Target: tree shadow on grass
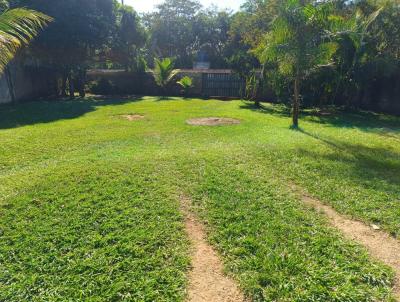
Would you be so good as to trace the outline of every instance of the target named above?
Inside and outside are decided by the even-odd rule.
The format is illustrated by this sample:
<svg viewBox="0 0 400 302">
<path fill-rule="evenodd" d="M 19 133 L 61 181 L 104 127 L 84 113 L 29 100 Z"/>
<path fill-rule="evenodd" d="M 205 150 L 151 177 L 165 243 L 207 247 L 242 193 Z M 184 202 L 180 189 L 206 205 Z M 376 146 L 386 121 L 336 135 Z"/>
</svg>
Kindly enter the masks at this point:
<svg viewBox="0 0 400 302">
<path fill-rule="evenodd" d="M 376 133 L 388 137 L 395 138 L 400 140 L 400 117 L 393 116 L 364 111 L 356 111 L 346 112 L 343 110 L 338 109 L 328 115 L 322 115 L 318 113 L 318 110 L 312 109 L 302 110 L 300 119 L 308 122 L 322 124 L 329 126 L 340 128 L 356 128 L 363 131 Z M 239 108 L 266 114 L 275 115 L 281 117 L 290 117 L 291 109 L 287 106 L 281 104 L 263 103 L 257 107 L 253 103 L 245 102 Z"/>
<path fill-rule="evenodd" d="M 393 185 L 400 189 L 400 153 L 383 147 L 372 147 L 361 144 L 354 144 L 337 140 L 327 139 L 318 135 L 310 133 L 301 129 L 298 131 L 325 144 L 330 146 L 333 152 L 321 154 L 319 152 L 303 148 L 299 149 L 300 155 L 315 159 L 322 157 L 330 162 L 341 162 L 346 164 L 346 174 L 350 173 L 351 180 L 370 185 L 379 186 L 382 182 Z M 385 191 L 387 188 L 377 188 L 376 189 Z"/>
<path fill-rule="evenodd" d="M 172 100 L 176 100 L 177 99 L 169 96 L 156 96 L 158 97 L 154 97 L 155 101 L 157 102 L 168 101 Z"/>
<path fill-rule="evenodd" d="M 257 107 L 254 103 L 248 102 L 243 102 L 243 103 L 239 108 L 241 109 L 250 110 L 254 112 L 262 113 L 266 114 L 277 115 L 281 117 L 290 117 L 290 115 L 291 109 L 285 105 L 279 104 L 266 103 L 262 103 L 258 106 Z"/>
<path fill-rule="evenodd" d="M 178 101 L 176 100 L 185 101 L 190 101 L 195 99 L 198 100 L 208 100 L 207 98 L 192 96 L 176 95 L 178 96 L 153 96 L 154 100 L 154 101 L 158 102 L 169 101 Z"/>
<path fill-rule="evenodd" d="M 90 97 L 86 98 L 67 99 L 50 101 L 34 101 L 15 104 L 6 104 L 0 106 L 0 129 L 8 129 L 41 123 L 47 123 L 65 119 L 72 119 L 77 118 L 87 113 L 95 111 L 97 107 L 121 105 L 132 102 L 136 102 L 142 100 L 142 97 Z"/>
<path fill-rule="evenodd" d="M 371 132 L 378 133 L 383 135 L 396 136 L 396 134 L 400 134 L 400 117 L 363 111 L 355 111 L 349 112 L 339 111 L 338 113 L 330 116 L 320 116 L 310 115 L 306 117 L 307 121 L 331 126 L 341 128 L 356 128 L 363 131 L 367 132 Z"/>
</svg>

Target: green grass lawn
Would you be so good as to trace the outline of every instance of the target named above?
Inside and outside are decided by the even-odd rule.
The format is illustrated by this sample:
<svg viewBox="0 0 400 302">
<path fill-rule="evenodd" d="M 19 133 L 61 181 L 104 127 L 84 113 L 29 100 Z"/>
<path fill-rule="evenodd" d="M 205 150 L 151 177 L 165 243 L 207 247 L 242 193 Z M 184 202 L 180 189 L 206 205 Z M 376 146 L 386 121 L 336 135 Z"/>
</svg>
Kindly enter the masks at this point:
<svg viewBox="0 0 400 302">
<path fill-rule="evenodd" d="M 282 107 L 269 105 L 257 110 L 242 101 L 230 102 L 174 99 L 140 98 L 43 102 L 0 106 L 0 301 L 181 301 L 185 299 L 186 274 L 190 266 L 189 247 L 179 206 L 179 195 L 190 196 L 199 215 L 207 225 L 210 240 L 223 256 L 227 272 L 235 278 L 247 295 L 255 301 L 392 301 L 390 290 L 393 274 L 389 268 L 370 259 L 363 248 L 346 240 L 319 214 L 308 209 L 291 190 L 292 183 L 343 213 L 369 223 L 377 224 L 400 239 L 400 118 L 366 113 L 336 114 L 325 117 L 317 117 L 310 114 L 303 118 L 300 131 L 289 130 L 290 119 Z M 222 127 L 198 127 L 186 125 L 185 119 L 210 116 L 238 118 L 242 124 Z M 142 114 L 146 119 L 132 122 L 120 118 L 124 114 Z"/>
</svg>

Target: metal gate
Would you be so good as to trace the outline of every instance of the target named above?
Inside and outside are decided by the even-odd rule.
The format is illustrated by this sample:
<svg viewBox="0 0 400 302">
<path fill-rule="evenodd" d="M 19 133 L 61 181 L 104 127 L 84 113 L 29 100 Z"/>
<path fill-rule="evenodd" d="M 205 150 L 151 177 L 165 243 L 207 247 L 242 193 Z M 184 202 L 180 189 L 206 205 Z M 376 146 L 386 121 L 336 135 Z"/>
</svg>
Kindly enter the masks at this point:
<svg viewBox="0 0 400 302">
<path fill-rule="evenodd" d="M 239 75 L 232 73 L 204 73 L 202 80 L 202 92 L 203 96 L 210 97 L 242 97 L 245 85 L 245 81 L 239 77 Z"/>
</svg>

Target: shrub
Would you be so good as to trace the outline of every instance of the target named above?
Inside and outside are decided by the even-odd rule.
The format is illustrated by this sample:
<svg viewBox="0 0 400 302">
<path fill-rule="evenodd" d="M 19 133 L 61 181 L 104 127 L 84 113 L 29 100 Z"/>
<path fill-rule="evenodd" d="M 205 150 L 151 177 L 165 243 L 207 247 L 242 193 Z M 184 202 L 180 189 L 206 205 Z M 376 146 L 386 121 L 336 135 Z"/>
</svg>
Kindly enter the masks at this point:
<svg viewBox="0 0 400 302">
<path fill-rule="evenodd" d="M 177 80 L 177 84 L 181 86 L 183 90 L 183 92 L 186 96 L 188 93 L 190 88 L 193 87 L 193 80 L 189 76 L 185 76 L 178 81 Z"/>
<path fill-rule="evenodd" d="M 111 82 L 111 81 L 105 78 L 100 78 L 100 80 L 94 82 L 90 85 L 89 86 L 89 91 L 94 94 L 104 95 L 108 95 L 115 94 L 116 90 L 115 84 L 114 86 Z"/>
</svg>

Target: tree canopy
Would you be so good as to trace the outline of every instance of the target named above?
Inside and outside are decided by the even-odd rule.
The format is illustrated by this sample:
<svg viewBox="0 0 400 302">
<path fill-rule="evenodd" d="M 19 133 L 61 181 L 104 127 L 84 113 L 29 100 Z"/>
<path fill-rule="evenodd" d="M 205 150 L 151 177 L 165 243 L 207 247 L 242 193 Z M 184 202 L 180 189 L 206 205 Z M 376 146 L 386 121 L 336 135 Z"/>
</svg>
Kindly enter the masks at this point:
<svg viewBox="0 0 400 302">
<path fill-rule="evenodd" d="M 155 12 L 139 15 L 134 9 L 115 0 L 66 0 L 62 1 L 40 0 L 11 0 L 9 4 L 12 9 L 24 7 L 51 16 L 55 19 L 32 45 L 26 56 L 34 57 L 42 65 L 56 70 L 61 79 L 60 95 L 66 95 L 68 90 L 72 96 L 75 89 L 84 94 L 85 73 L 88 68 L 105 68 L 122 69 L 135 73 L 141 73 L 154 68 L 154 58 L 173 58 L 175 68 L 192 68 L 196 61 L 207 61 L 213 69 L 231 68 L 248 82 L 258 99 L 268 96 L 279 102 L 298 104 L 304 106 L 322 106 L 335 105 L 351 107 L 366 106 L 374 110 L 377 98 L 395 99 L 399 95 L 396 80 L 400 75 L 400 8 L 397 0 L 320 1 L 302 0 L 247 0 L 239 11 L 220 10 L 216 7 L 203 7 L 198 0 L 166 0 L 156 7 Z M 8 1 L 0 0 L 0 11 L 8 8 Z M 292 108 L 297 111 L 297 105 Z"/>
</svg>

